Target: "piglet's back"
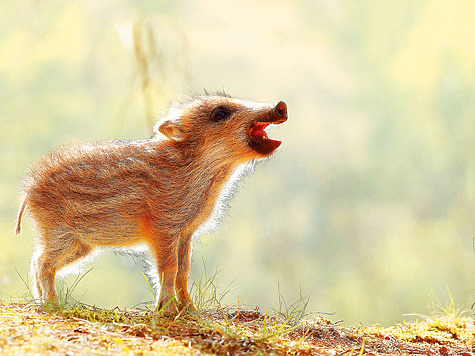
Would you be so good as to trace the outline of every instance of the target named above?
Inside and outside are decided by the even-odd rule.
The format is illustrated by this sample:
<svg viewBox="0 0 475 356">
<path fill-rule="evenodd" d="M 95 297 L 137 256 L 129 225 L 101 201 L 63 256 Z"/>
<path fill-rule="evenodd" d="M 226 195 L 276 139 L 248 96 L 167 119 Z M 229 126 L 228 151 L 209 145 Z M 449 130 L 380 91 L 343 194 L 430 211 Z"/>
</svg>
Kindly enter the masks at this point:
<svg viewBox="0 0 475 356">
<path fill-rule="evenodd" d="M 101 231 L 118 231 L 124 227 L 130 229 L 131 222 L 145 209 L 143 197 L 160 189 L 160 183 L 150 169 L 161 165 L 155 146 L 133 142 L 111 141 L 97 144 L 78 144 L 60 147 L 39 161 L 27 174 L 23 188 L 31 212 L 40 225 L 56 225 L 55 229 L 73 229 L 77 232 L 92 233 Z M 128 231 L 127 235 L 137 231 Z M 103 224 L 109 227 L 105 230 Z"/>
</svg>

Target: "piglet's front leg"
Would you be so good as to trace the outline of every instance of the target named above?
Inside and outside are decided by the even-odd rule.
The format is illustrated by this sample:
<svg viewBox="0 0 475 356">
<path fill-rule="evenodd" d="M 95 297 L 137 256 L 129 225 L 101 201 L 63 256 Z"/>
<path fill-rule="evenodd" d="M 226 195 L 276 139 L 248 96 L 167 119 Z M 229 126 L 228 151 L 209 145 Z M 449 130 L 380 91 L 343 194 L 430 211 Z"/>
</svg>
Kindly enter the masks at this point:
<svg viewBox="0 0 475 356">
<path fill-rule="evenodd" d="M 190 270 L 191 258 L 191 236 L 186 235 L 182 235 L 179 242 L 178 249 L 178 267 L 175 286 L 180 310 L 191 311 L 195 311 L 197 310 L 193 303 L 188 291 L 187 283 L 189 275 Z"/>
<path fill-rule="evenodd" d="M 178 311 L 176 303 L 175 290 L 175 282 L 177 271 L 176 259 L 174 265 L 168 265 L 165 267 L 159 267 L 160 278 L 160 282 L 161 286 L 157 306 L 157 310 L 161 311 L 167 314 L 174 316 L 178 314 Z"/>
<path fill-rule="evenodd" d="M 160 291 L 157 303 L 157 309 L 169 315 L 177 315 L 178 311 L 176 303 L 175 290 L 175 284 L 178 266 L 178 238 L 159 231 L 155 226 L 152 220 L 143 216 L 140 222 L 141 233 L 147 241 L 156 260 L 156 264 L 158 271 L 160 286 Z"/>
<path fill-rule="evenodd" d="M 157 309 L 164 312 L 165 314 L 176 315 L 178 312 L 176 304 L 175 291 L 175 282 L 177 274 L 178 261 L 177 256 L 177 247 L 172 238 L 162 239 L 154 246 L 154 251 L 156 258 L 160 284 L 160 292 L 157 304 Z"/>
</svg>

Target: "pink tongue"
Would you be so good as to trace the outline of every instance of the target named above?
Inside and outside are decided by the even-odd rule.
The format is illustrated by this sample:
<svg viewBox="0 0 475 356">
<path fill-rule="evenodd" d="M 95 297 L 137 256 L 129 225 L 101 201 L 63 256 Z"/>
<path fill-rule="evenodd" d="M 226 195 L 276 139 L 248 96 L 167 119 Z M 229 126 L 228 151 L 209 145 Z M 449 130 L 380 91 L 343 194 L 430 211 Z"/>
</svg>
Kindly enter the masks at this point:
<svg viewBox="0 0 475 356">
<path fill-rule="evenodd" d="M 268 125 L 269 124 L 260 123 L 256 123 L 254 127 L 252 128 L 251 135 L 255 137 L 264 138 L 268 139 L 268 136 L 266 132 L 264 130 Z"/>
</svg>

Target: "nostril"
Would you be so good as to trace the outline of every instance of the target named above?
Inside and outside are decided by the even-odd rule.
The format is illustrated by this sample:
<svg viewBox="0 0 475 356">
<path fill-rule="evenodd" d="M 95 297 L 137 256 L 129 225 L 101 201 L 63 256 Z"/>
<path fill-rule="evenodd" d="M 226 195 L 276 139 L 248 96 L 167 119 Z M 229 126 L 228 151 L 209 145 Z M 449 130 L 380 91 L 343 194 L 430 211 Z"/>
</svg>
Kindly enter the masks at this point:
<svg viewBox="0 0 475 356">
<path fill-rule="evenodd" d="M 275 111 L 277 112 L 278 116 L 285 117 L 287 116 L 287 106 L 284 101 L 279 101 L 275 107 Z"/>
</svg>

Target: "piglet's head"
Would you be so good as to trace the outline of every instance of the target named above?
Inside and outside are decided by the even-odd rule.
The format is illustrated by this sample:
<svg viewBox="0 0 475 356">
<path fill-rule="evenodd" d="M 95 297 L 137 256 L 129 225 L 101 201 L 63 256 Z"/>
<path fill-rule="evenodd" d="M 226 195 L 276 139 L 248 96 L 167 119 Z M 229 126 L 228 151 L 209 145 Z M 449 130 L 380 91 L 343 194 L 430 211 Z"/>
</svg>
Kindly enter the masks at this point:
<svg viewBox="0 0 475 356">
<path fill-rule="evenodd" d="M 276 125 L 285 122 L 288 117 L 286 104 L 281 101 L 274 105 L 239 99 L 223 94 L 218 95 L 205 95 L 196 97 L 186 102 L 172 106 L 167 116 L 155 126 L 155 131 L 159 131 L 169 139 L 179 143 L 185 148 L 188 143 L 194 149 L 224 160 L 242 161 L 267 157 L 271 154 L 281 145 L 281 141 L 270 138 L 265 130 L 270 125 Z"/>
</svg>

